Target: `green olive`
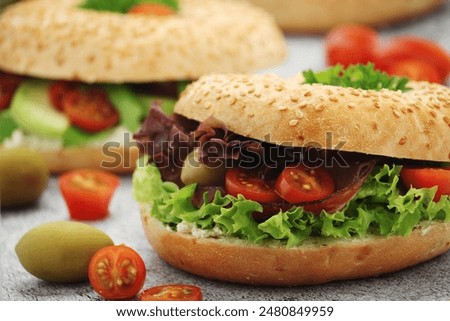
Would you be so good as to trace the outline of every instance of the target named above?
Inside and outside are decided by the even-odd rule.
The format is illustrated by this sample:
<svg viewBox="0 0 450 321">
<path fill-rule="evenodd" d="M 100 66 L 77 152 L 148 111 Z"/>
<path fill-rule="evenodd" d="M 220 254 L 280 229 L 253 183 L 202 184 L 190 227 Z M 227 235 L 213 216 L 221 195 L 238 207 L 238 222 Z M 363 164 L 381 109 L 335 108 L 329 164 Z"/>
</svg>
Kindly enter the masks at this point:
<svg viewBox="0 0 450 321">
<path fill-rule="evenodd" d="M 194 150 L 185 159 L 181 173 L 181 180 L 185 185 L 196 183 L 199 185 L 209 186 L 222 185 L 224 180 L 225 174 L 225 167 L 223 164 L 218 167 L 208 167 L 203 164 L 199 162 L 198 150 Z"/>
<path fill-rule="evenodd" d="M 34 150 L 25 148 L 8 148 L 0 150 L 0 187 L 1 207 L 5 207 L 25 205 L 37 201 L 47 186 L 49 178 L 49 168 L 43 156 L 38 152 Z"/>
<path fill-rule="evenodd" d="M 89 261 L 96 251 L 106 246 L 113 245 L 113 242 L 110 237 L 100 230 L 88 224 L 71 221 L 58 221 L 43 224 L 32 229 L 22 236 L 15 248 L 16 253 L 22 266 L 30 273 L 36 277 L 45 281 L 52 282 L 68 283 L 84 281 L 88 279 L 88 269 Z"/>
</svg>

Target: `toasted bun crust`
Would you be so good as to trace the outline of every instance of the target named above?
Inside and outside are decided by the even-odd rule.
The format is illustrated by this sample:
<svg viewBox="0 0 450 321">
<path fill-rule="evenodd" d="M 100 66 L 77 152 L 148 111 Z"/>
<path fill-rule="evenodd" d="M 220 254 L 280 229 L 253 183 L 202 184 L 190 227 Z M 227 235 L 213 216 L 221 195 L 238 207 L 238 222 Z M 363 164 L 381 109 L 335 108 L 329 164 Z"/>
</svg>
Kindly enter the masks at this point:
<svg viewBox="0 0 450 321">
<path fill-rule="evenodd" d="M 231 131 L 249 137 L 281 145 L 306 146 L 402 158 L 450 162 L 450 88 L 441 85 L 424 82 L 410 82 L 408 86 L 414 89 L 404 93 L 387 90 L 376 91 L 320 85 L 305 85 L 301 76 L 288 79 L 283 79 L 274 75 L 236 75 L 208 75 L 191 84 L 182 94 L 175 108 L 175 112 L 198 121 L 202 121 L 211 116 L 223 122 Z"/>
<path fill-rule="evenodd" d="M 285 0 L 281 1 L 265 0 L 249 0 L 253 3 L 260 6 L 274 15 L 278 23 L 285 31 L 295 33 L 321 33 L 327 31 L 333 27 L 342 23 L 358 23 L 378 27 L 400 22 L 404 20 L 419 17 L 439 7 L 445 3 L 445 0 L 387 0 L 383 1 L 379 0 L 360 0 L 356 1 L 352 0 Z"/>
<path fill-rule="evenodd" d="M 54 151 L 41 151 L 48 164 L 51 173 L 56 174 L 64 172 L 69 170 L 83 168 L 95 168 L 102 169 L 119 174 L 128 174 L 133 172 L 136 166 L 136 162 L 139 156 L 139 150 L 136 145 L 129 148 L 117 147 L 109 147 L 105 152 L 100 148 L 84 147 L 70 148 Z"/>
<path fill-rule="evenodd" d="M 81 0 L 33 0 L 20 2 L 7 8 L 0 18 L 0 69 L 14 73 L 44 78 L 55 79 L 80 80 L 87 82 L 141 82 L 197 79 L 200 75 L 211 72 L 247 72 L 266 68 L 282 62 L 287 51 L 283 35 L 272 17 L 261 9 L 244 2 L 229 0 L 180 0 L 180 11 L 177 15 L 166 17 L 145 16 L 93 11 L 77 8 Z"/>
<path fill-rule="evenodd" d="M 155 252 L 173 267 L 207 278 L 238 283 L 261 285 L 305 285 L 326 283 L 332 281 L 371 277 L 400 270 L 431 259 L 450 249 L 450 223 L 436 222 L 424 224 L 414 230 L 410 236 L 405 237 L 397 236 L 383 237 L 379 236 L 329 241 L 325 243 L 319 240 L 315 243 L 292 248 L 269 246 L 260 246 L 229 239 L 197 238 L 191 235 L 172 231 L 164 227 L 162 223 L 149 215 L 142 206 L 142 218 L 146 235 Z"/>
</svg>

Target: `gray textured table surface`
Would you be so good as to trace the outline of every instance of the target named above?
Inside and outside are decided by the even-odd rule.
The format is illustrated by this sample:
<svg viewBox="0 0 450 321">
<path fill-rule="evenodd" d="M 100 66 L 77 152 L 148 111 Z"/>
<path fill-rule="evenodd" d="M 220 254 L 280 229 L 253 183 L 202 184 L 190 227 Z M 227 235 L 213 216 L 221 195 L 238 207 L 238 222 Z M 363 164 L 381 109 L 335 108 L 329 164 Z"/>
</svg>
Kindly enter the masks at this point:
<svg viewBox="0 0 450 321">
<path fill-rule="evenodd" d="M 319 286 L 276 288 L 247 286 L 224 283 L 202 279 L 174 269 L 158 258 L 147 243 L 142 229 L 137 205 L 131 195 L 131 177 L 123 177 L 121 185 L 114 197 L 111 206 L 111 215 L 107 220 L 91 223 L 109 234 L 115 242 L 127 244 L 137 250 L 142 256 L 146 263 L 148 271 L 145 287 L 167 283 L 187 283 L 199 285 L 203 290 L 205 300 L 373 300 L 450 300 L 450 253 L 415 267 L 397 273 L 369 279 L 341 282 L 335 282 Z M 48 284 L 33 277 L 22 268 L 14 252 L 14 246 L 22 235 L 31 228 L 45 222 L 68 219 L 67 210 L 57 187 L 56 179 L 52 178 L 48 188 L 35 206 L 13 211 L 9 210 L 1 212 L 0 259 L 0 269 L 1 285 L 0 300 L 97 300 L 101 299 L 91 289 L 87 282 L 73 285 L 60 285 Z M 290 53 L 285 64 L 264 72 L 273 72 L 285 76 L 290 76 L 305 68 L 320 69 L 324 67 L 324 56 L 321 37 L 288 37 Z M 387 37 L 398 34 L 413 34 L 435 40 L 450 52 L 450 5 L 447 3 L 443 10 L 421 19 L 383 30 L 382 37 Z"/>
</svg>

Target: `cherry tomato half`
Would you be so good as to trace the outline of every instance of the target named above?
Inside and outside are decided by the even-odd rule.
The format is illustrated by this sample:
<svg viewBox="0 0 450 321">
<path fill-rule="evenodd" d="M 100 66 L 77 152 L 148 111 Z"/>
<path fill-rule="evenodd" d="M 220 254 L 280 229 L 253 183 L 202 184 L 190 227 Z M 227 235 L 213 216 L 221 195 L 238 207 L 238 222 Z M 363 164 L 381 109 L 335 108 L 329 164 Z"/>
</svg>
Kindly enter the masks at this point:
<svg viewBox="0 0 450 321">
<path fill-rule="evenodd" d="M 13 74 L 3 73 L 5 72 L 0 72 L 0 110 L 2 110 L 8 108 L 14 95 L 15 91 L 19 85 L 22 79 L 21 77 Z"/>
<path fill-rule="evenodd" d="M 327 65 L 341 64 L 346 67 L 351 64 L 364 63 L 374 61 L 375 57 L 376 49 L 378 45 L 378 34 L 375 29 L 366 26 L 354 24 L 343 24 L 332 29 L 327 35 L 325 39 L 326 61 Z"/>
<path fill-rule="evenodd" d="M 299 203 L 310 202 L 322 199 L 332 194 L 335 190 L 335 184 L 333 179 L 327 170 L 323 168 L 308 168 L 304 165 L 300 165 L 295 167 L 289 167 L 285 168 L 278 178 L 275 186 L 275 190 L 282 198 L 291 203 Z"/>
<path fill-rule="evenodd" d="M 379 48 L 376 60 L 376 67 L 383 70 L 388 70 L 389 66 L 398 62 L 410 59 L 417 59 L 428 63 L 436 68 L 440 75 L 441 82 L 444 82 L 450 72 L 450 57 L 448 53 L 436 43 L 425 39 L 413 36 L 399 36 L 394 38 Z"/>
<path fill-rule="evenodd" d="M 53 106 L 54 107 L 62 112 L 64 108 L 63 103 L 63 97 L 73 90 L 76 89 L 76 85 L 74 83 L 67 81 L 55 81 L 50 84 L 48 91 L 50 100 Z"/>
<path fill-rule="evenodd" d="M 114 192 L 120 183 L 120 179 L 117 175 L 102 170 L 94 169 L 79 169 L 63 173 L 59 178 L 59 186 L 68 208 L 70 217 L 77 220 L 97 220 L 105 218 L 108 214 L 109 204 Z"/>
<path fill-rule="evenodd" d="M 109 100 L 105 92 L 99 89 L 90 89 L 88 90 L 76 89 L 68 92 L 62 99 L 63 110 L 68 117 L 71 123 L 76 126 L 89 132 L 97 132 L 112 127 L 118 123 L 119 119 L 119 115 L 117 111 Z"/>
<path fill-rule="evenodd" d="M 442 195 L 450 195 L 450 168 L 408 168 L 404 167 L 400 174 L 401 179 L 405 186 L 409 188 L 411 186 L 415 188 L 429 188 L 437 186 L 437 191 L 433 200 L 438 202 Z"/>
<path fill-rule="evenodd" d="M 235 196 L 242 194 L 247 199 L 263 203 L 268 203 L 273 202 L 279 199 L 279 197 L 274 190 L 274 185 L 275 181 L 265 180 L 258 177 L 256 172 L 257 171 L 237 168 L 229 169 L 225 176 L 225 187 L 227 194 Z"/>
<path fill-rule="evenodd" d="M 131 7 L 128 12 L 130 14 L 152 15 L 161 16 L 165 16 L 174 15 L 175 11 L 170 7 L 166 5 L 157 3 L 140 3 Z"/>
<path fill-rule="evenodd" d="M 139 294 L 138 299 L 142 301 L 202 301 L 202 293 L 200 288 L 196 286 L 192 285 L 174 284 L 169 285 L 162 285 L 153 287 L 143 291 Z"/>
<path fill-rule="evenodd" d="M 416 81 L 425 81 L 437 83 L 443 83 L 444 80 L 441 77 L 436 67 L 424 61 L 416 59 L 407 59 L 395 63 L 387 67 L 386 72 L 391 75 L 403 76 Z"/>
<path fill-rule="evenodd" d="M 124 245 L 112 245 L 100 249 L 94 254 L 90 261 L 88 269 L 88 273 L 90 284 L 97 293 L 106 299 L 113 300 L 129 299 L 135 297 L 143 287 L 146 275 L 146 269 L 144 261 L 138 253 L 131 248 Z"/>
</svg>

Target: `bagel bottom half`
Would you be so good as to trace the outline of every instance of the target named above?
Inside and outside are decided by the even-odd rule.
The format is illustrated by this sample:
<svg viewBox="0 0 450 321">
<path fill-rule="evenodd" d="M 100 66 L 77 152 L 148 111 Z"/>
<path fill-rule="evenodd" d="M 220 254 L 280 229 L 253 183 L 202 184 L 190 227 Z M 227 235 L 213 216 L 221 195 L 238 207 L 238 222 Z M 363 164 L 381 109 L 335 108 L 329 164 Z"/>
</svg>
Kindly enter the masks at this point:
<svg viewBox="0 0 450 321">
<path fill-rule="evenodd" d="M 52 151 L 41 151 L 48 164 L 51 173 L 56 174 L 75 169 L 84 168 L 89 168 L 102 169 L 119 174 L 127 174 L 132 173 L 136 166 L 136 162 L 139 157 L 139 148 L 135 145 L 125 148 L 121 145 L 120 147 L 108 147 L 107 152 L 101 148 L 87 147 L 80 147 L 68 148 Z"/>
<path fill-rule="evenodd" d="M 142 205 L 141 216 L 146 236 L 156 253 L 169 264 L 177 268 L 205 278 L 243 284 L 281 286 L 287 286 L 321 284 L 332 281 L 371 277 L 400 270 L 431 259 L 450 249 L 450 222 L 424 222 L 407 237 L 399 236 L 384 237 L 380 236 L 373 236 L 365 238 L 343 239 L 327 241 L 320 239 L 302 246 L 291 248 L 276 246 L 255 245 L 237 239 L 225 238 L 198 238 L 189 234 L 172 231 L 150 215 L 148 206 Z"/>
</svg>

